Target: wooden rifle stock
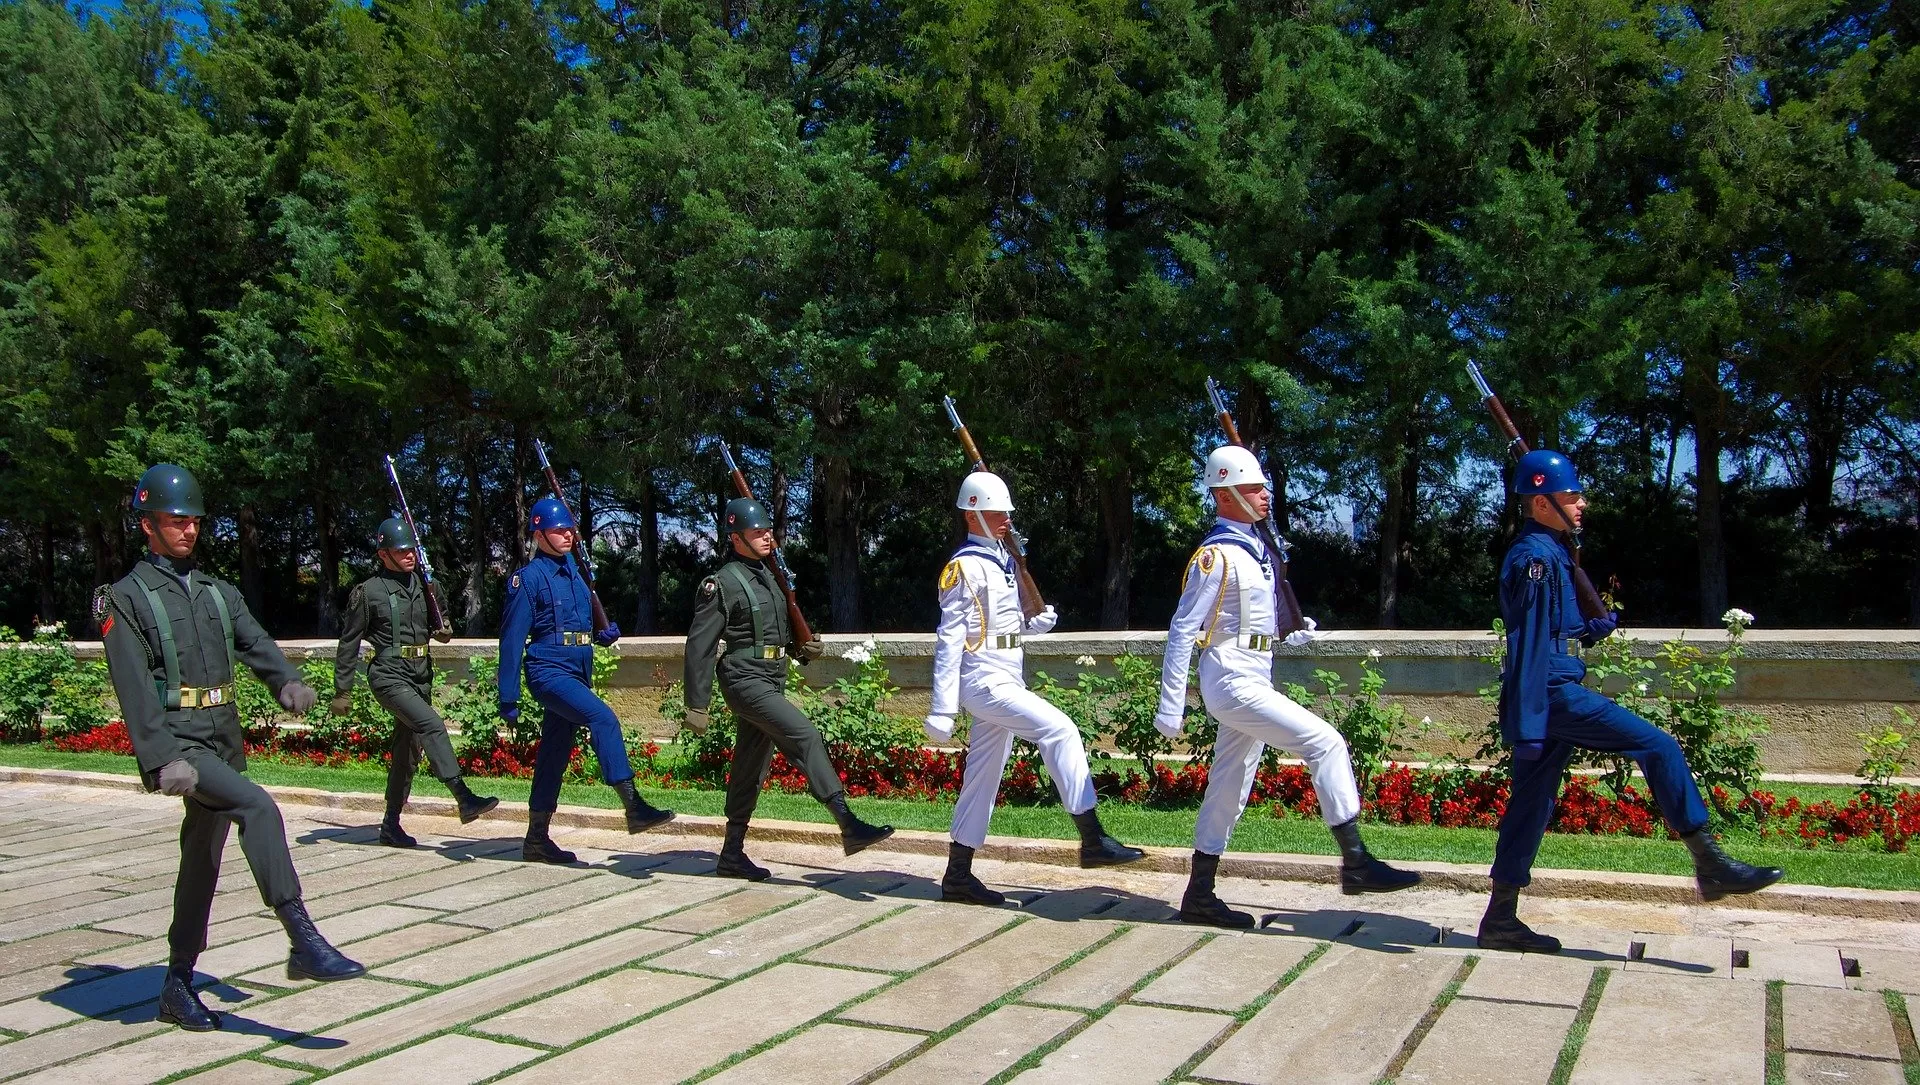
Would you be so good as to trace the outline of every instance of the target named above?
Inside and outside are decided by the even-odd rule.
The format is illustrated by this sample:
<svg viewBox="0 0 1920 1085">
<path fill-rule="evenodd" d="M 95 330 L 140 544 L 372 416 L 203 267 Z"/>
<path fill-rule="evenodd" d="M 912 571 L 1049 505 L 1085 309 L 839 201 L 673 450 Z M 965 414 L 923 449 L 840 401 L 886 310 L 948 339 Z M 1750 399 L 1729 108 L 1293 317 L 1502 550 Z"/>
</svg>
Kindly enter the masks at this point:
<svg viewBox="0 0 1920 1085">
<path fill-rule="evenodd" d="M 584 553 L 580 534 L 576 533 L 576 543 L 571 554 L 589 591 L 592 627 L 595 633 L 603 631 L 611 624 L 595 588 L 590 560 Z M 558 479 L 551 465 L 543 442 L 535 437 L 534 444 L 538 460 L 553 496 L 567 509 L 569 516 L 573 517 L 573 511 L 567 501 Z"/>
<path fill-rule="evenodd" d="M 1277 562 L 1277 590 L 1289 613 L 1287 627 L 1279 631 L 1283 635 L 1307 629 L 1304 615 L 1288 576 L 1288 557 L 1269 512 L 1268 516 L 1254 525 Z M 1247 449 L 1217 383 L 1210 376 L 1206 381 L 1209 396 L 1219 422 L 1229 443 Z"/>
<path fill-rule="evenodd" d="M 1549 495 L 1551 501 L 1566 529 L 1573 563 L 1571 574 L 1578 606 L 1584 618 L 1592 619 L 1608 617 L 1610 610 L 1582 566 L 1582 534 L 1564 507 Z M 1499 398 L 1474 362 L 1468 362 L 1469 375 L 1500 430 L 1507 436 L 1509 453 L 1517 459 L 1530 452 L 1530 448 Z"/>
<path fill-rule="evenodd" d="M 772 554 L 772 569 L 777 584 L 785 598 L 788 616 L 795 643 L 795 656 L 804 662 L 820 655 L 817 637 L 802 613 L 793 584 L 793 579 L 776 537 Z M 718 443 L 738 496 L 750 500 L 758 500 L 725 441 L 721 439 Z"/>
<path fill-rule="evenodd" d="M 438 599 L 431 564 L 399 479 L 394 459 L 388 454 L 385 459 L 387 475 L 402 518 L 415 542 L 415 550 L 421 575 L 429 619 L 433 627 L 431 637 L 443 643 L 451 641 L 451 630 Z"/>
<path fill-rule="evenodd" d="M 1008 548 L 1016 568 L 1016 582 L 1019 601 L 1024 618 L 1030 620 L 1040 614 L 1047 605 L 1029 568 L 1024 537 L 1012 527 L 1009 517 Z M 952 397 L 948 396 L 943 400 L 953 428 L 974 471 L 986 472 L 988 468 L 968 429 L 960 417 Z"/>
</svg>

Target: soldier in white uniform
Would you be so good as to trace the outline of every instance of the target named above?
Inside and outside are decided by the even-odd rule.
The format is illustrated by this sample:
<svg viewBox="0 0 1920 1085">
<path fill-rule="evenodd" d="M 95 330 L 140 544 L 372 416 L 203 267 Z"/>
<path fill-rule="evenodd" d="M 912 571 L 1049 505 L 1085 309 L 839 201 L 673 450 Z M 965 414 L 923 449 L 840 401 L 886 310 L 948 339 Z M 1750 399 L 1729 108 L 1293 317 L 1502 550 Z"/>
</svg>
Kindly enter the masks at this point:
<svg viewBox="0 0 1920 1085">
<path fill-rule="evenodd" d="M 1253 916 L 1229 909 L 1214 892 L 1218 863 L 1245 805 L 1265 747 L 1272 744 L 1308 762 L 1321 810 L 1342 852 L 1341 886 L 1344 893 L 1390 892 L 1418 884 L 1419 874 L 1395 869 L 1369 855 L 1356 824 L 1361 806 L 1346 742 L 1335 728 L 1273 688 L 1271 652 L 1284 618 L 1291 628 L 1293 615 L 1283 615 L 1275 577 L 1275 558 L 1254 525 L 1265 521 L 1271 498 L 1266 477 L 1253 453 L 1236 445 L 1216 449 L 1207 460 L 1205 479 L 1219 518 L 1190 561 L 1167 640 L 1155 727 L 1170 738 L 1179 734 L 1184 721 L 1190 654 L 1198 646 L 1200 687 L 1207 712 L 1219 723 L 1213 766 L 1196 825 L 1192 870 L 1180 913 L 1183 920 L 1240 930 L 1254 926 Z M 1286 643 L 1300 645 L 1311 640 L 1312 620 L 1302 618 L 1305 629 L 1286 635 Z"/>
<path fill-rule="evenodd" d="M 955 505 L 964 512 L 969 537 L 942 571 L 939 585 L 941 609 L 934 660 L 931 711 L 924 728 L 934 741 L 950 741 L 958 713 L 964 709 L 972 718 L 963 782 L 952 825 L 949 864 L 942 882 L 942 900 L 993 906 L 1004 903 L 1004 896 L 986 886 L 971 871 L 972 857 L 985 839 L 1005 764 L 1015 737 L 1034 742 L 1081 837 L 1080 865 L 1089 868 L 1133 862 L 1145 854 L 1106 835 L 1095 811 L 1096 796 L 1080 734 L 1072 719 L 1024 686 L 1022 637 L 1051 631 L 1058 618 L 1050 605 L 1029 621 L 1023 617 L 1012 558 L 1003 541 L 1010 531 L 1012 503 L 1006 483 L 996 475 L 983 471 L 971 474 L 961 486 Z"/>
</svg>

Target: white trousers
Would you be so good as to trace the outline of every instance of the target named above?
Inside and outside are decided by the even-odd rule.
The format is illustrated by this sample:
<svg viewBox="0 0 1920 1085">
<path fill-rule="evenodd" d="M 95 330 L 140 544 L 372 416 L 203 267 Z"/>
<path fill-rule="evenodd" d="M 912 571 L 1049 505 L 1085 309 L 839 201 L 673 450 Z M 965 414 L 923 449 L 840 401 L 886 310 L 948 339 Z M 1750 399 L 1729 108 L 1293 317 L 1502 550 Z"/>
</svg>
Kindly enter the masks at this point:
<svg viewBox="0 0 1920 1085">
<path fill-rule="evenodd" d="M 1272 688 L 1270 656 L 1236 649 L 1219 649 L 1202 654 L 1199 673 L 1203 702 L 1220 727 L 1208 784 L 1196 822 L 1195 850 L 1212 855 L 1222 854 L 1244 809 L 1265 747 L 1271 745 L 1307 761 L 1324 821 L 1331 827 L 1351 820 L 1360 814 L 1360 801 L 1346 741 L 1332 725 Z M 1215 658 L 1230 652 L 1234 658 L 1224 662 Z"/>
<path fill-rule="evenodd" d="M 1012 677 L 988 672 L 975 681 L 965 674 L 961 678 L 960 705 L 972 718 L 961 789 L 956 805 L 950 838 L 964 846 L 978 849 L 985 841 L 1005 766 L 1016 736 L 1035 744 L 1069 815 L 1093 809 L 1096 799 L 1085 750 L 1077 727 L 1069 717 Z"/>
</svg>

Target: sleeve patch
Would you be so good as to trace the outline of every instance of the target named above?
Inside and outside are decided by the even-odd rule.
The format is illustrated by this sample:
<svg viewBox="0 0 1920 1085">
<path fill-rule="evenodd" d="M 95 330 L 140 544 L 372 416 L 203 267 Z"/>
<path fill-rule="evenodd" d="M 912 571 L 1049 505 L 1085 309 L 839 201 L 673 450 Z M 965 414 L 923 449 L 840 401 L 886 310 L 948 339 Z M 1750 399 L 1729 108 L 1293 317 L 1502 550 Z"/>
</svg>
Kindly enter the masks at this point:
<svg viewBox="0 0 1920 1085">
<path fill-rule="evenodd" d="M 111 611 L 101 619 L 100 624 L 101 634 L 103 638 L 111 633 L 114 619 Z"/>
<path fill-rule="evenodd" d="M 1527 571 L 1528 578 L 1533 581 L 1540 581 L 1544 579 L 1546 568 L 1546 563 L 1543 559 L 1535 558 L 1530 561 Z"/>
<path fill-rule="evenodd" d="M 511 577 L 510 584 L 510 590 L 518 590 L 522 584 L 522 579 L 520 575 L 516 573 Z"/>
<path fill-rule="evenodd" d="M 963 575 L 962 564 L 957 558 L 948 562 L 942 571 L 939 581 L 939 588 L 941 592 L 951 591 L 960 584 Z"/>
<path fill-rule="evenodd" d="M 1203 575 L 1210 574 L 1216 559 L 1216 552 L 1210 547 L 1201 549 L 1196 559 L 1198 566 Z"/>
<path fill-rule="evenodd" d="M 710 577 L 702 581 L 700 588 L 702 596 L 713 596 L 717 590 L 717 584 L 714 578 Z"/>
</svg>

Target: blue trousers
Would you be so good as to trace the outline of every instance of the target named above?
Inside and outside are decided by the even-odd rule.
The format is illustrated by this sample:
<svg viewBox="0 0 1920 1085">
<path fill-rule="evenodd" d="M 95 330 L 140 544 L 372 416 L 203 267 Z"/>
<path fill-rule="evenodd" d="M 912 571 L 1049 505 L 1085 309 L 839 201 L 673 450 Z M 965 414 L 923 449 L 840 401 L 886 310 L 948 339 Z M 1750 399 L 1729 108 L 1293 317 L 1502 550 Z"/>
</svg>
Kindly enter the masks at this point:
<svg viewBox="0 0 1920 1085">
<path fill-rule="evenodd" d="M 573 671 L 529 660 L 526 671 L 527 689 L 545 710 L 542 733 L 537 746 L 529 802 L 531 812 L 554 812 L 578 728 L 585 727 L 601 768 L 602 778 L 609 785 L 633 778 L 620 725 L 612 709 L 595 695 L 586 681 Z"/>
<path fill-rule="evenodd" d="M 1523 887 L 1531 883 L 1530 870 L 1552 815 L 1566 766 L 1578 748 L 1625 755 L 1638 763 L 1654 799 L 1670 827 L 1682 835 L 1706 826 L 1709 815 L 1678 742 L 1668 733 L 1576 681 L 1553 681 L 1549 687 L 1549 713 L 1544 756 L 1536 760 L 1513 759 L 1513 790 L 1500 824 L 1491 875 L 1494 882 Z"/>
</svg>

